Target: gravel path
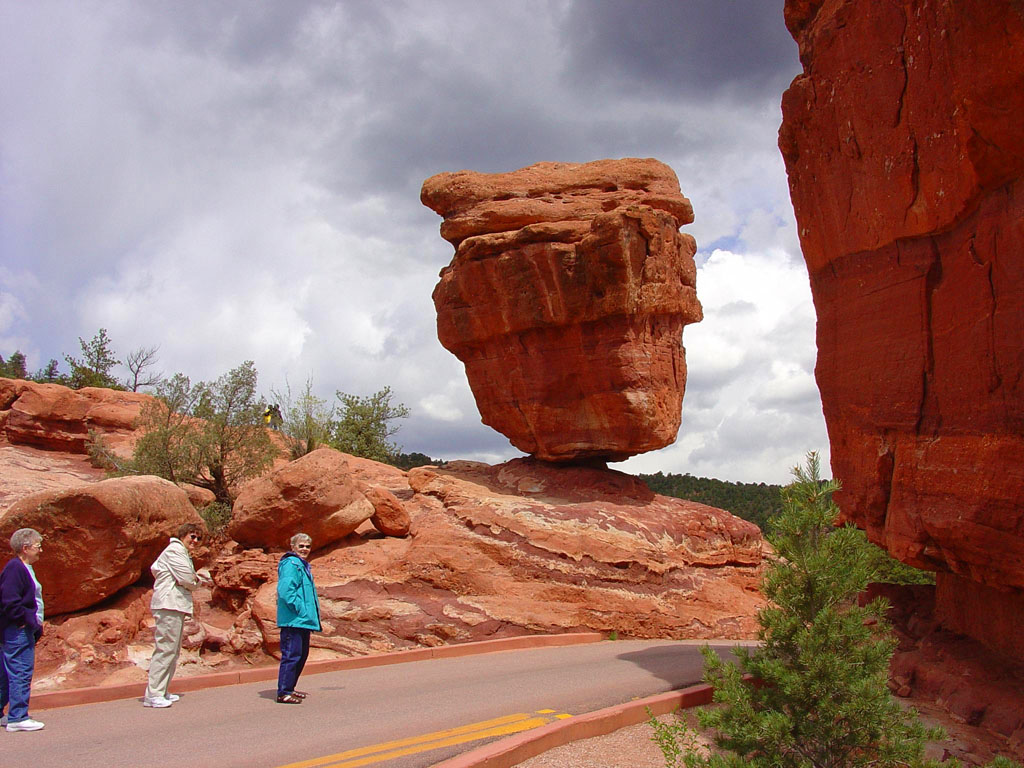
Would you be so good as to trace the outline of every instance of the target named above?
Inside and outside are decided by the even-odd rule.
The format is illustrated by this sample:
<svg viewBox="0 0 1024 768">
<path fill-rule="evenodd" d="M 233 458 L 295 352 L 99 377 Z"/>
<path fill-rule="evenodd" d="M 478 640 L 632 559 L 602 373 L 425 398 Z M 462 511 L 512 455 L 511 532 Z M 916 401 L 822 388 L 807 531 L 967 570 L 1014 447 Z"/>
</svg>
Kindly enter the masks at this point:
<svg viewBox="0 0 1024 768">
<path fill-rule="evenodd" d="M 658 746 L 652 741 L 653 729 L 645 722 L 602 736 L 584 740 L 556 748 L 518 764 L 515 768 L 665 768 L 665 762 Z M 930 743 L 925 754 L 931 758 L 956 757 L 966 766 L 979 765 L 989 762 L 997 753 L 1013 757 L 1012 751 L 1007 748 L 1006 740 L 992 733 L 957 721 L 937 707 L 926 702 L 912 701 L 908 704 L 917 708 L 924 722 L 930 726 L 938 725 L 944 728 L 948 734 L 944 742 Z M 671 722 L 675 715 L 665 715 L 658 718 L 661 722 Z M 694 725 L 692 713 L 687 720 Z"/>
</svg>

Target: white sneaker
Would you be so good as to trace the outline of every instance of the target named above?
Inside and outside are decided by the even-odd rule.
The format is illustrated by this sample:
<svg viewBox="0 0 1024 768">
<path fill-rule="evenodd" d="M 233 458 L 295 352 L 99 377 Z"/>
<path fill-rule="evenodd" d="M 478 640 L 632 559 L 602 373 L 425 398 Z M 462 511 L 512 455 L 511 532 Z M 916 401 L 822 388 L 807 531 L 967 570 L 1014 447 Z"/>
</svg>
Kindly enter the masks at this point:
<svg viewBox="0 0 1024 768">
<path fill-rule="evenodd" d="M 35 731 L 45 728 L 43 723 L 30 718 L 16 722 L 8 722 L 5 729 L 9 732 L 28 731 Z"/>
<path fill-rule="evenodd" d="M 172 693 L 167 693 L 165 697 L 167 700 L 173 703 L 179 701 L 180 696 Z"/>
<path fill-rule="evenodd" d="M 157 697 L 153 698 L 143 698 L 143 707 L 162 708 L 170 707 L 173 703 L 170 699 L 163 697 Z"/>
<path fill-rule="evenodd" d="M 7 725 L 8 721 L 8 717 L 5 713 L 4 715 L 0 716 L 0 727 L 4 727 Z"/>
</svg>

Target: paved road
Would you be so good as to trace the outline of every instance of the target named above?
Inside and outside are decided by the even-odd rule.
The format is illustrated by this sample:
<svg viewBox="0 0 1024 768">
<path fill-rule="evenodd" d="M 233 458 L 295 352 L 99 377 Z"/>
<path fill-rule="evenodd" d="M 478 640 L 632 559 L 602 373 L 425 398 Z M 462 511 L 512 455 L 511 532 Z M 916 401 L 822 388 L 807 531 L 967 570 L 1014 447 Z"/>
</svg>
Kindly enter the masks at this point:
<svg viewBox="0 0 1024 768">
<path fill-rule="evenodd" d="M 578 714 L 698 682 L 702 674 L 698 644 L 667 641 L 619 641 L 567 647 L 513 651 L 304 676 L 299 687 L 311 694 L 303 705 L 276 705 L 274 686 L 266 682 L 188 692 L 171 709 L 145 709 L 137 699 L 33 712 L 47 727 L 35 733 L 0 733 L 0 762 L 3 766 L 99 768 L 275 768 L 292 764 L 293 768 L 349 768 L 379 764 L 389 768 L 423 768 L 499 737 L 545 723 L 560 716 Z M 715 649 L 728 656 L 729 644 Z"/>
</svg>

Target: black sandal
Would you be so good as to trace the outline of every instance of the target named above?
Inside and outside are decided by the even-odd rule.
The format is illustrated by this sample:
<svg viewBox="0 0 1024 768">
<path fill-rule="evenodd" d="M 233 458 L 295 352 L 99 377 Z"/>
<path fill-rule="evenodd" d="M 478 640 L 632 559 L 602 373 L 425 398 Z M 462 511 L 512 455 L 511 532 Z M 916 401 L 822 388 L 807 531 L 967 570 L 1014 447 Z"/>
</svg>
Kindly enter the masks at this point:
<svg viewBox="0 0 1024 768">
<path fill-rule="evenodd" d="M 296 694 L 289 693 L 277 696 L 276 701 L 277 703 L 296 704 L 302 704 L 302 698 L 295 695 Z"/>
</svg>

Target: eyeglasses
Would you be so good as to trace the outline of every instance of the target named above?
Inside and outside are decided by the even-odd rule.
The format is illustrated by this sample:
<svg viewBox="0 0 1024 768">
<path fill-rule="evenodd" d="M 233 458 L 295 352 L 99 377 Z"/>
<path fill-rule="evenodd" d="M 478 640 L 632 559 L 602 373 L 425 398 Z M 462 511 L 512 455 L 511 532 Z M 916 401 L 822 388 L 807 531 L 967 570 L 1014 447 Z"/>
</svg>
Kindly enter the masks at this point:
<svg viewBox="0 0 1024 768">
<path fill-rule="evenodd" d="M 188 533 L 188 538 L 195 542 L 201 542 L 202 540 L 202 536 L 194 533 L 190 533 L 189 535 Z"/>
<path fill-rule="evenodd" d="M 311 548 L 311 544 L 298 544 L 297 546 L 296 544 L 296 549 L 309 549 Z"/>
</svg>

